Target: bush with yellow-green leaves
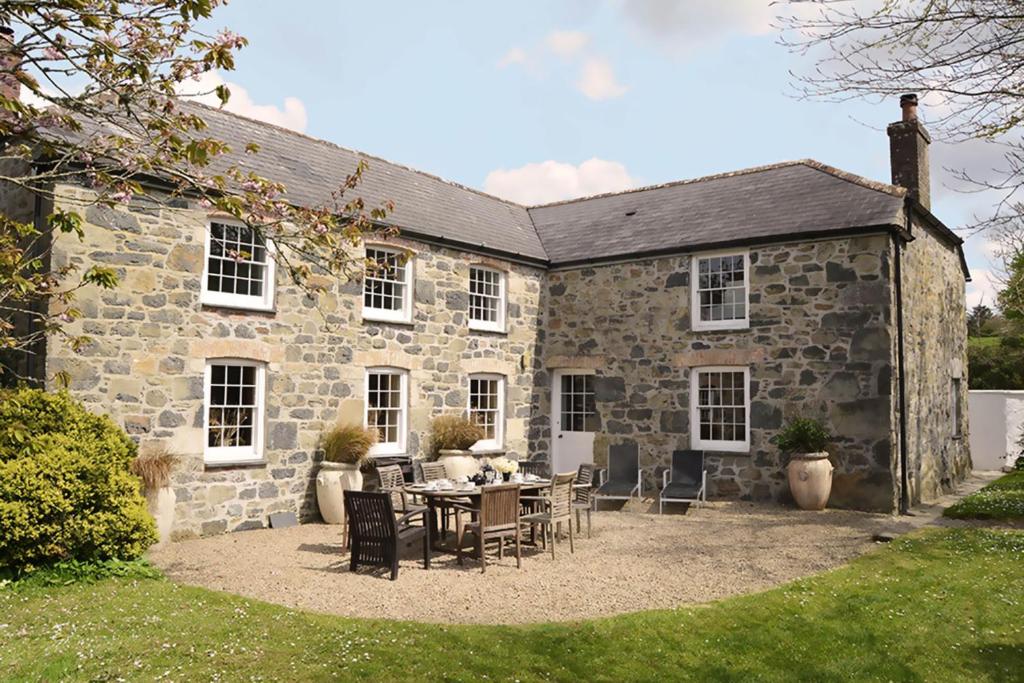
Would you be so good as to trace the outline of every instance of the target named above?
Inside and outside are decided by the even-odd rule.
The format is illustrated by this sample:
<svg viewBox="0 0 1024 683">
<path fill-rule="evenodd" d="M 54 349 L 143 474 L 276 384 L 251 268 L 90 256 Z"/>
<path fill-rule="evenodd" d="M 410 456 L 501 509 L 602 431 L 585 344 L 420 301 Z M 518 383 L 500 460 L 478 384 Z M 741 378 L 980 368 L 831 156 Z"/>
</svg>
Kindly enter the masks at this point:
<svg viewBox="0 0 1024 683">
<path fill-rule="evenodd" d="M 140 481 L 128 469 L 137 452 L 136 444 L 109 417 L 92 414 L 66 393 L 51 393 L 34 389 L 0 390 L 0 530 L 0 574 L 19 575 L 56 562 L 70 560 L 85 561 L 138 558 L 157 539 L 155 527 L 140 491 Z"/>
</svg>

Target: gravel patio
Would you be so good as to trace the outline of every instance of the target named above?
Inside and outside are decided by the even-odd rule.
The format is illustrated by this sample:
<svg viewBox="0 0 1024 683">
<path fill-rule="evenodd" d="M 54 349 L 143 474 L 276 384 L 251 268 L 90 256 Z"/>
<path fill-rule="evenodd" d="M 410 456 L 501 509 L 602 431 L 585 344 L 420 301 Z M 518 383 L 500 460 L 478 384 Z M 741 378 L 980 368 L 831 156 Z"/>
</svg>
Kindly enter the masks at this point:
<svg viewBox="0 0 1024 683">
<path fill-rule="evenodd" d="M 425 572 L 414 547 L 402 562 L 399 579 L 393 582 L 372 568 L 349 573 L 347 555 L 341 547 L 341 527 L 313 523 L 289 529 L 247 531 L 175 543 L 152 551 L 150 558 L 174 580 L 293 607 L 347 616 L 449 623 L 522 623 L 581 619 L 705 602 L 759 590 L 837 566 L 874 547 L 873 533 L 900 531 L 905 524 L 888 515 L 832 510 L 815 513 L 744 502 L 715 502 L 704 508 L 657 516 L 646 506 L 594 513 L 593 538 L 577 538 L 575 555 L 569 555 L 567 539 L 559 544 L 557 560 L 539 549 L 524 549 L 523 570 L 516 570 L 514 557 L 490 561 L 486 575 L 472 559 L 460 568 L 452 555 L 433 554 L 431 570 Z"/>
</svg>

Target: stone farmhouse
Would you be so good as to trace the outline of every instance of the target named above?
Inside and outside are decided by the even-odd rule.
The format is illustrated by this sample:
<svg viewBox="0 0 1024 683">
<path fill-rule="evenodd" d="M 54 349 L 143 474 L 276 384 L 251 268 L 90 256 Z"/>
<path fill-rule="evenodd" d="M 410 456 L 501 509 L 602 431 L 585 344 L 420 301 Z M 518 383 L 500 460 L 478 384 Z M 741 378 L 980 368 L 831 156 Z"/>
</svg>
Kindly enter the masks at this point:
<svg viewBox="0 0 1024 683">
<path fill-rule="evenodd" d="M 785 460 L 770 440 L 787 418 L 819 417 L 835 435 L 833 506 L 890 511 L 946 492 L 970 470 L 966 411 L 965 263 L 959 238 L 929 211 L 928 134 L 916 116 L 916 97 L 902 100 L 903 119 L 889 126 L 893 184 L 871 181 L 808 159 L 528 208 L 392 163 L 216 109 L 201 108 L 213 134 L 241 151 L 250 140 L 262 149 L 244 163 L 287 186 L 292 203 L 322 203 L 362 158 L 370 164 L 359 194 L 371 203 L 393 199 L 399 236 L 365 242 L 365 255 L 387 266 L 358 281 L 336 283 L 319 308 L 276 270 L 267 248 L 249 230 L 190 201 L 136 201 L 122 209 L 89 206 L 85 242 L 62 236 L 51 245 L 54 265 L 114 265 L 123 279 L 117 290 L 82 292 L 74 329 L 95 339 L 77 354 L 56 341 L 20 362 L 38 379 L 69 372 L 74 393 L 95 411 L 108 413 L 141 441 L 164 441 L 186 458 L 175 478 L 177 537 L 262 527 L 276 510 L 314 518 L 317 445 L 322 430 L 339 419 L 377 425 L 381 436 L 373 456 L 399 460 L 421 457 L 433 415 L 469 411 L 488 431 L 475 450 L 549 462 L 560 472 L 586 461 L 605 462 L 610 444 L 636 443 L 645 472 L 644 495 L 657 494 L 655 469 L 668 463 L 674 448 L 705 451 L 711 497 L 786 500 Z M 45 216 L 55 207 L 7 188 L 1 199 L 12 214 Z M 72 209 L 90 198 L 87 188 L 70 184 L 54 188 L 56 205 Z M 231 246 L 252 255 L 242 263 L 225 256 Z"/>
</svg>

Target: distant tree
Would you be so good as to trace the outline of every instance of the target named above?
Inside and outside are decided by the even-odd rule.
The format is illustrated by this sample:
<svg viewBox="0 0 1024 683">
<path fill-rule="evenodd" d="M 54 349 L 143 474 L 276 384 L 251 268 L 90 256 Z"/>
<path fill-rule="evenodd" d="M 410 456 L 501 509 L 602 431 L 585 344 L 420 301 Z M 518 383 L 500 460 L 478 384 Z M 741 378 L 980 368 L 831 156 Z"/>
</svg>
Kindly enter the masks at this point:
<svg viewBox="0 0 1024 683">
<path fill-rule="evenodd" d="M 232 70 L 235 53 L 247 40 L 227 30 L 212 34 L 200 29 L 222 0 L 0 0 L 0 188 L 0 192 L 20 188 L 42 197 L 50 196 L 55 182 L 85 182 L 95 195 L 77 207 L 55 211 L 40 226 L 19 216 L 0 214 L 0 350 L 29 352 L 41 336 L 59 336 L 76 349 L 90 340 L 67 332 L 66 325 L 81 315 L 73 300 L 82 286 L 116 287 L 118 278 L 115 270 L 96 264 L 48 266 L 48 236 L 63 233 L 85 238 L 82 212 L 90 204 L 116 206 L 143 199 L 163 203 L 184 195 L 232 215 L 253 228 L 262 240 L 277 247 L 272 252 L 282 271 L 313 296 L 319 294 L 336 278 L 361 274 L 364 265 L 353 249 L 366 231 L 375 230 L 391 209 L 389 201 L 369 209 L 360 198 L 349 196 L 359 184 L 365 165 L 358 166 L 323 206 L 294 206 L 285 199 L 285 186 L 222 159 L 227 152 L 258 154 L 256 144 L 234 150 L 206 133 L 206 125 L 194 108 L 183 108 L 176 96 L 195 87 L 194 77 L 213 69 Z M 156 177 L 169 184 L 169 192 L 156 192 L 141 180 Z M 28 335 L 10 321 L 20 317 L 32 319 L 35 331 Z M 225 86 L 214 89 L 222 104 L 231 96 Z"/>
<path fill-rule="evenodd" d="M 988 228 L 1016 222 L 1024 213 L 1020 190 L 1024 189 L 1024 141 L 1020 135 L 1024 115 L 1024 2 L 997 0 L 881 0 L 871 3 L 824 0 L 783 0 L 777 5 L 783 44 L 813 60 L 814 68 L 800 70 L 793 78 L 801 96 L 830 100 L 875 99 L 894 96 L 907 92 L 928 92 L 936 117 L 928 121 L 930 130 L 951 140 L 984 139 L 1000 144 L 1004 164 L 995 181 L 959 175 L 977 186 L 1001 191 L 1004 199 L 992 216 L 982 219 L 977 228 Z"/>
<path fill-rule="evenodd" d="M 969 313 L 967 318 L 968 334 L 971 336 L 981 336 L 986 325 L 994 319 L 994 314 L 990 307 L 980 303 L 973 307 Z"/>
</svg>

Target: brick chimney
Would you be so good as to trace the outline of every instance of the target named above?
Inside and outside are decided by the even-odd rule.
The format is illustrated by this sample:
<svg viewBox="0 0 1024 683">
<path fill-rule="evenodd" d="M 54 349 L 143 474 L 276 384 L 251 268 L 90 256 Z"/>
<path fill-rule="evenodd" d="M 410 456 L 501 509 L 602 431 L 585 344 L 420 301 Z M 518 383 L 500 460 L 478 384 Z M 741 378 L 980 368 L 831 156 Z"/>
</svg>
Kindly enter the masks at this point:
<svg viewBox="0 0 1024 683">
<path fill-rule="evenodd" d="M 890 141 L 891 170 L 892 184 L 906 188 L 912 197 L 926 208 L 930 209 L 929 146 L 931 141 L 928 133 L 919 120 L 917 115 L 918 99 L 916 94 L 906 94 L 901 96 L 902 120 L 888 125 L 887 130 Z"/>
</svg>

